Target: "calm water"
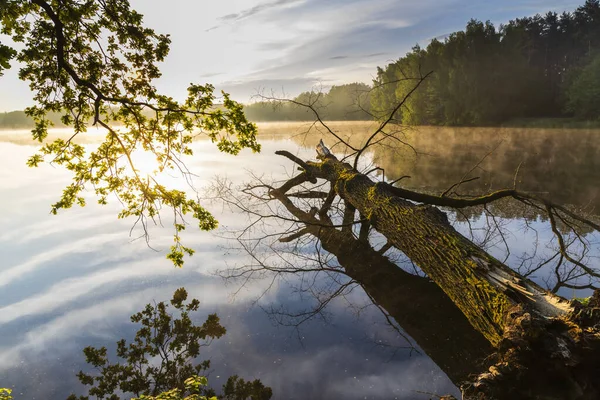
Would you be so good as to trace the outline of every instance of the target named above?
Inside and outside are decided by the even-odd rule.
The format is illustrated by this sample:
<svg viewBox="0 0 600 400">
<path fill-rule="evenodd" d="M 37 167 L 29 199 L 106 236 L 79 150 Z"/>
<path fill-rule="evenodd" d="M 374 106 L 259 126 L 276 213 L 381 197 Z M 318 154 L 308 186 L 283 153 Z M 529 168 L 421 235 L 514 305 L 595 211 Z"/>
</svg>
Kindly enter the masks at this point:
<svg viewBox="0 0 600 400">
<path fill-rule="evenodd" d="M 14 387 L 15 399 L 64 399 L 69 393 L 84 394 L 74 374 L 81 369 L 88 370 L 80 349 L 88 345 L 112 347 L 119 338 L 131 338 L 137 328 L 129 322 L 129 316 L 150 302 L 170 299 L 174 289 L 183 286 L 202 303 L 198 321 L 217 311 L 228 332 L 200 354 L 212 360 L 209 383 L 219 389 L 229 375 L 237 374 L 246 379 L 258 378 L 273 388 L 274 398 L 417 399 L 431 397 L 421 392 L 458 394 L 452 382 L 425 354 L 406 349 L 407 341 L 392 328 L 377 307 L 363 307 L 371 302 L 363 290 L 355 290 L 345 299 L 338 299 L 328 306 L 327 318 L 308 321 L 297 329 L 276 323 L 265 310 L 274 307 L 302 308 L 308 301 L 292 289 L 301 277 L 290 277 L 271 286 L 271 279 L 255 280 L 241 288 L 237 282 L 226 283 L 216 274 L 228 266 L 242 265 L 249 261 L 244 252 L 236 251 L 223 236 L 228 231 L 245 228 L 248 219 L 212 201 L 208 208 L 218 217 L 222 228 L 217 234 L 187 231 L 184 238 L 198 253 L 181 269 L 175 269 L 164 257 L 172 239 L 169 228 L 151 228 L 152 244 L 159 252 L 151 251 L 142 240 L 132 241 L 128 234 L 132 221 L 116 219 L 117 204 L 101 207 L 90 200 L 87 208 L 74 208 L 51 217 L 49 207 L 68 181 L 68 174 L 48 166 L 31 171 L 24 162 L 35 150 L 19 133 L 5 132 L 0 135 L 0 199 L 2 207 L 0 245 L 0 386 Z M 405 149 L 379 148 L 366 159 L 383 167 L 388 179 L 410 174 L 405 185 L 425 190 L 442 191 L 459 179 L 502 140 L 495 152 L 484 159 L 474 172 L 481 176 L 477 186 L 469 186 L 466 190 L 511 186 L 519 163 L 522 190 L 544 192 L 558 202 L 597 209 L 600 172 L 598 131 L 552 131 L 441 129 L 422 128 L 405 136 L 420 154 Z M 282 180 L 294 169 L 288 161 L 273 154 L 275 150 L 286 149 L 304 158 L 312 158 L 319 135 L 305 136 L 301 126 L 272 124 L 263 126 L 262 155 L 222 156 L 209 142 L 195 142 L 195 157 L 189 168 L 202 177 L 194 182 L 197 188 L 208 186 L 216 174 L 238 184 L 248 181 L 250 172 Z M 522 209 L 499 206 L 495 211 L 510 233 L 507 240 L 514 249 L 507 262 L 513 266 L 536 245 L 531 232 L 523 229 Z M 358 124 L 337 124 L 335 129 L 360 141 L 369 126 Z M 542 239 L 551 237 L 540 216 L 529 213 L 528 220 Z M 485 218 L 477 210 L 468 215 L 475 226 L 485 225 Z M 546 276 L 541 272 L 534 278 L 542 284 Z M 466 222 L 456 222 L 457 227 L 466 232 Z M 489 250 L 501 256 L 500 245 Z M 174 178 L 166 178 L 176 185 L 183 184 Z"/>
</svg>

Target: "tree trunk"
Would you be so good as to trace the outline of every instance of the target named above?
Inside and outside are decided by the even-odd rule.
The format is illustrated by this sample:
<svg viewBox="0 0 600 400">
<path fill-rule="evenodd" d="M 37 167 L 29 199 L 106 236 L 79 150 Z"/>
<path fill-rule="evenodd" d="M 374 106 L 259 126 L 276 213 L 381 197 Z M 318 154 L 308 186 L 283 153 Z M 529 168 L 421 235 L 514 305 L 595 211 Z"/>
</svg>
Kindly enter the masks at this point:
<svg viewBox="0 0 600 400">
<path fill-rule="evenodd" d="M 566 314 L 570 309 L 569 302 L 548 292 L 529 280 L 525 279 L 464 237 L 449 224 L 445 214 L 435 207 L 415 204 L 395 196 L 386 183 L 376 183 L 364 175 L 354 171 L 350 165 L 341 162 L 329 155 L 324 162 L 310 164 L 309 174 L 327 179 L 333 184 L 338 195 L 349 203 L 370 220 L 372 226 L 423 270 L 446 294 L 468 319 L 475 329 L 482 333 L 493 346 L 498 346 L 506 326 L 506 316 L 518 304 L 529 310 L 534 310 L 547 318 Z"/>
<path fill-rule="evenodd" d="M 445 214 L 433 206 L 418 205 L 398 197 L 390 185 L 375 182 L 329 154 L 322 156 L 322 162 L 305 162 L 284 154 L 302 166 L 309 177 L 325 179 L 331 183 L 339 196 L 369 219 L 371 225 L 423 270 L 444 292 L 465 316 L 475 330 L 481 333 L 497 351 L 494 365 L 474 382 L 464 387 L 464 398 L 483 399 L 523 398 L 564 399 L 600 399 L 600 347 L 599 342 L 600 312 L 595 305 L 585 308 L 575 307 L 568 301 L 550 293 L 532 282 L 524 278 L 461 235 L 449 224 Z"/>
<path fill-rule="evenodd" d="M 483 367 L 485 357 L 492 353 L 492 348 L 482 335 L 471 327 L 469 323 L 456 307 L 438 287 L 427 279 L 407 273 L 368 246 L 355 240 L 351 243 L 352 247 L 341 247 L 337 255 L 332 247 L 338 247 L 337 243 L 331 246 L 327 239 L 320 239 L 324 249 L 335 255 L 348 276 L 359 283 L 376 304 L 384 308 L 402 328 L 447 375 L 455 385 L 459 387 L 479 372 Z"/>
<path fill-rule="evenodd" d="M 333 227 L 325 227 L 314 217 L 307 213 L 301 213 L 280 192 L 271 193 L 280 200 L 302 221 L 306 223 L 306 232 L 318 238 L 324 250 L 335 256 L 347 275 L 360 285 L 376 304 L 384 308 L 402 328 L 448 376 L 458 387 L 482 370 L 484 360 L 492 351 L 492 347 L 478 331 L 474 330 L 462 313 L 437 286 L 428 279 L 407 273 L 382 254 L 372 248 L 368 242 L 356 239 L 350 230 L 339 230 Z"/>
</svg>

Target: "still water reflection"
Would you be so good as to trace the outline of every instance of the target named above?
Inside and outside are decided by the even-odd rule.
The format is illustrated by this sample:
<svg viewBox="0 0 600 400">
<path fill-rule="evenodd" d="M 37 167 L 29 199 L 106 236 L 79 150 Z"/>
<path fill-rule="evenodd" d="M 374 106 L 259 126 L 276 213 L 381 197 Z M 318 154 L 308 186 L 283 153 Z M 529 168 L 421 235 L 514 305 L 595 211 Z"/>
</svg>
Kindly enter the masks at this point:
<svg viewBox="0 0 600 400">
<path fill-rule="evenodd" d="M 292 292 L 293 281 L 269 288 L 270 280 L 255 280 L 240 290 L 238 285 L 227 285 L 214 274 L 228 265 L 245 263 L 246 254 L 229 250 L 230 243 L 213 234 L 187 232 L 187 242 L 198 252 L 181 271 L 173 268 L 164 257 L 172 239 L 168 228 L 151 228 L 152 246 L 162 251 L 155 254 L 141 241 L 132 241 L 128 234 L 132 222 L 115 220 L 117 204 L 100 207 L 89 201 L 89 206 L 49 216 L 49 204 L 58 197 L 68 178 L 64 172 L 47 166 L 33 171 L 23 165 L 34 150 L 23 137 L 3 132 L 0 147 L 0 200 L 2 205 L 0 243 L 0 386 L 14 387 L 15 398 L 64 399 L 70 392 L 83 393 L 74 374 L 85 366 L 81 349 L 87 345 L 110 346 L 121 337 L 130 338 L 137 328 L 129 323 L 128 317 L 149 302 L 169 299 L 175 288 L 185 285 L 191 295 L 202 301 L 198 321 L 216 311 L 229 332 L 200 355 L 212 360 L 211 384 L 218 388 L 232 373 L 248 379 L 258 378 L 273 388 L 274 398 L 425 398 L 430 396 L 418 392 L 458 394 L 450 378 L 427 355 L 404 349 L 408 342 L 391 327 L 377 307 L 361 308 L 360 316 L 344 301 L 336 300 L 329 306 L 328 320 L 310 320 L 298 329 L 273 323 L 260 306 L 302 307 L 304 300 Z M 402 149 L 377 148 L 370 160 L 382 166 L 390 179 L 409 174 L 408 186 L 440 191 L 463 176 L 503 138 L 503 143 L 479 164 L 480 186 L 469 186 L 475 190 L 511 185 L 518 164 L 522 190 L 548 192 L 555 201 L 593 208 L 597 202 L 598 165 L 596 132 L 421 129 L 406 135 L 421 155 Z M 287 177 L 293 167 L 273 152 L 284 148 L 304 158 L 313 158 L 313 148 L 319 136 L 303 136 L 304 127 L 272 124 L 261 127 L 263 151 L 259 156 L 246 153 L 236 157 L 219 154 L 209 142 L 195 142 L 195 157 L 189 168 L 201 177 L 194 182 L 199 187 L 206 186 L 216 173 L 240 184 L 248 179 L 248 169 L 278 180 Z M 374 299 L 401 323 L 402 315 L 389 284 L 395 277 L 393 270 L 381 279 L 367 279 L 365 290 L 371 288 L 370 298 L 362 291 L 352 291 L 351 302 L 365 305 Z M 515 227 L 511 245 L 528 252 L 534 245 L 530 236 L 517 230 L 519 210 L 506 208 L 501 216 Z M 214 203 L 209 207 L 226 230 L 242 229 L 247 219 Z M 361 124 L 339 124 L 334 128 L 359 140 L 368 126 Z M 482 223 L 481 216 L 474 212 L 471 223 Z M 537 221 L 543 236 L 542 221 Z"/>
</svg>

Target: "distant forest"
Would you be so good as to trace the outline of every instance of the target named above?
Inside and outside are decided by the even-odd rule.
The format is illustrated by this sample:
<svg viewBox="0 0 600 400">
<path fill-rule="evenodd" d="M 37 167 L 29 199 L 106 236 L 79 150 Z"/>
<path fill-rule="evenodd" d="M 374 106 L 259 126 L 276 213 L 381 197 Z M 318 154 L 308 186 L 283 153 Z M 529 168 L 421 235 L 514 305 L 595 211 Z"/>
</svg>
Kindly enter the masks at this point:
<svg viewBox="0 0 600 400">
<path fill-rule="evenodd" d="M 435 39 L 424 49 L 417 46 L 404 57 L 378 70 L 371 98 L 372 111 L 376 116 L 384 113 L 413 87 L 415 81 L 403 79 L 434 71 L 410 99 L 396 117 L 405 124 L 434 125 L 491 125 L 518 118 L 567 117 L 595 120 L 600 118 L 600 1 L 589 0 L 573 12 L 560 14 L 554 12 L 513 20 L 497 29 L 490 22 L 470 21 L 465 30 L 451 34 L 443 42 Z"/>
<path fill-rule="evenodd" d="M 452 33 L 443 41 L 433 39 L 425 49 L 416 46 L 405 56 L 382 68 L 377 67 L 377 76 L 371 87 L 361 84 L 334 86 L 327 94 L 303 93 L 293 100 L 303 103 L 314 103 L 324 119 L 370 119 L 388 115 L 414 86 L 418 77 L 433 72 L 395 115 L 395 119 L 405 124 L 422 125 L 493 125 L 516 119 L 573 117 L 586 120 L 600 120 L 600 0 L 589 0 L 574 11 L 560 14 L 553 12 L 513 20 L 497 28 L 489 22 L 470 20 L 464 31 Z M 315 117 L 311 111 L 290 103 L 279 104 L 260 102 L 246 107 L 247 115 L 254 120 L 311 120 Z"/>
<path fill-rule="evenodd" d="M 0 113 L 0 129 L 30 129 L 34 127 L 34 123 L 32 118 L 26 115 L 24 111 L 14 111 L 8 112 Z M 47 117 L 48 120 L 52 122 L 55 127 L 64 127 L 65 125 L 61 122 L 60 118 L 61 114 L 57 113 L 50 113 Z"/>
<path fill-rule="evenodd" d="M 244 107 L 245 115 L 252 121 L 311 121 L 315 119 L 314 110 L 318 112 L 321 118 L 327 120 L 368 120 L 373 119 L 370 112 L 370 96 L 372 87 L 363 83 L 352 83 L 333 87 L 328 91 L 319 91 L 305 92 L 294 98 L 292 102 L 270 101 L 264 101 L 253 103 Z M 311 105 L 314 111 L 308 108 L 299 104 Z"/>
<path fill-rule="evenodd" d="M 424 48 L 416 46 L 403 57 L 384 67 L 378 67 L 372 85 L 357 83 L 334 86 L 327 92 L 310 91 L 301 94 L 290 102 L 262 101 L 246 105 L 243 110 L 251 121 L 306 121 L 315 119 L 314 111 L 294 103 L 311 104 L 324 120 L 368 120 L 386 115 L 415 85 L 415 78 L 434 71 L 413 94 L 394 117 L 403 124 L 423 125 L 494 125 L 517 119 L 574 117 L 583 120 L 600 120 L 600 0 L 588 0 L 573 12 L 558 13 L 553 12 L 513 20 L 496 28 L 492 23 L 470 20 L 464 31 L 452 33 L 442 41 L 434 39 Z M 30 128 L 34 124 L 22 111 L 0 114 L 0 128 Z M 58 126 L 62 126 L 57 114 L 49 117 Z"/>
</svg>

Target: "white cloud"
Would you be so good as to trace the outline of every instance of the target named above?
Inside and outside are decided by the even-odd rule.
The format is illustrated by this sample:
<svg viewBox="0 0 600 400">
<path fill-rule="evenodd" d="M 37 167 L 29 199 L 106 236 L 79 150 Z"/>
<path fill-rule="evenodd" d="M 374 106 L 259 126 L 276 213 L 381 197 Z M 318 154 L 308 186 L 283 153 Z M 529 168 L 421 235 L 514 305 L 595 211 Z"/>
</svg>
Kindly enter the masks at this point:
<svg viewBox="0 0 600 400">
<path fill-rule="evenodd" d="M 0 271 L 0 288 L 9 284 L 13 281 L 33 272 L 39 268 L 42 268 L 51 261 L 58 260 L 69 254 L 75 254 L 98 253 L 103 246 L 116 241 L 123 237 L 122 233 L 114 234 L 98 234 L 94 236 L 61 244 L 47 251 L 39 253 L 31 257 L 26 261 L 18 265 L 13 266 Z"/>
<path fill-rule="evenodd" d="M 173 266 L 162 259 L 144 260 L 131 263 L 117 265 L 116 267 L 87 275 L 81 278 L 73 278 L 60 281 L 55 284 L 45 292 L 25 299 L 19 302 L 0 308 L 0 324 L 10 322 L 23 317 L 50 312 L 81 297 L 87 296 L 100 287 L 112 284 L 126 282 L 138 278 L 149 279 L 163 275 L 168 275 L 174 272 Z"/>
<path fill-rule="evenodd" d="M 58 217 L 54 217 L 41 221 L 36 221 L 35 224 L 27 225 L 4 233 L 0 235 L 0 242 L 9 242 L 15 244 L 22 244 L 47 237 L 52 235 L 70 233 L 81 231 L 88 232 L 93 229 L 110 224 L 118 225 L 118 229 L 122 229 L 126 227 L 122 220 L 118 220 L 114 214 L 109 213 L 93 216 L 86 215 L 83 219 L 80 212 L 78 213 L 74 211 Z"/>
<path fill-rule="evenodd" d="M 16 344 L 0 349 L 0 371 L 9 370 L 20 364 L 22 358 L 35 359 L 37 354 L 41 354 L 52 348 L 67 348 L 71 353 L 72 339 L 84 337 L 103 337 L 108 340 L 115 340 L 120 339 L 119 334 L 115 332 L 112 324 L 129 321 L 128 316 L 142 309 L 145 304 L 154 301 L 165 301 L 171 298 L 173 291 L 179 286 L 175 285 L 164 284 L 157 288 L 147 289 L 116 297 L 92 306 L 75 309 L 57 317 L 46 323 L 37 326 L 25 333 Z M 214 312 L 218 306 L 232 303 L 230 292 L 215 284 L 213 279 L 205 278 L 200 283 L 196 283 L 190 278 L 186 284 L 186 288 L 191 297 L 200 299 L 201 305 L 200 313 L 208 314 Z M 246 286 L 245 290 L 239 291 L 235 297 L 237 306 L 247 305 L 264 291 L 269 286 L 269 281 L 255 281 L 250 285 Z M 263 301 L 270 301 L 271 297 L 267 296 Z M 54 356 L 60 355 L 59 351 Z M 112 270 L 112 274 L 118 273 Z"/>
</svg>

